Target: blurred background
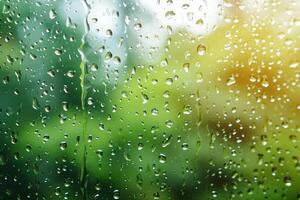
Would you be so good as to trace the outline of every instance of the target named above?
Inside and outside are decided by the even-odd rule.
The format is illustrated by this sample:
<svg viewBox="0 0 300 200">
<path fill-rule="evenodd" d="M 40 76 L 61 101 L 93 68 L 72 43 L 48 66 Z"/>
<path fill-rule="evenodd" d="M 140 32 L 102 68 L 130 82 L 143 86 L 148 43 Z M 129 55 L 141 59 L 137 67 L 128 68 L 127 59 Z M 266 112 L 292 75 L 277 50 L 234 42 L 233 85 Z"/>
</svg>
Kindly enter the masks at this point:
<svg viewBox="0 0 300 200">
<path fill-rule="evenodd" d="M 300 135 L 300 27 L 299 0 L 117 0 L 0 0 L 0 7 L 0 174 L 0 199 L 192 199 L 300 199 Z"/>
</svg>

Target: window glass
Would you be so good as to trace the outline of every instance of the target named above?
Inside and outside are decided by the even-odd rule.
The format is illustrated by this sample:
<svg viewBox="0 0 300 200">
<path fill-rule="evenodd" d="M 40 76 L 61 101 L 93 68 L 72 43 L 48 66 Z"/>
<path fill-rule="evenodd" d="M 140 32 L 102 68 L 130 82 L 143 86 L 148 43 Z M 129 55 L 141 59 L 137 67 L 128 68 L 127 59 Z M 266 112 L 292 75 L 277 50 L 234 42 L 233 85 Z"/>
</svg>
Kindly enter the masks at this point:
<svg viewBox="0 0 300 200">
<path fill-rule="evenodd" d="M 300 199 L 300 142 L 300 78 L 300 1 L 295 0 L 46 0 L 0 0 L 0 199 L 104 199 L 158 199 L 162 200 L 179 199 Z"/>
</svg>

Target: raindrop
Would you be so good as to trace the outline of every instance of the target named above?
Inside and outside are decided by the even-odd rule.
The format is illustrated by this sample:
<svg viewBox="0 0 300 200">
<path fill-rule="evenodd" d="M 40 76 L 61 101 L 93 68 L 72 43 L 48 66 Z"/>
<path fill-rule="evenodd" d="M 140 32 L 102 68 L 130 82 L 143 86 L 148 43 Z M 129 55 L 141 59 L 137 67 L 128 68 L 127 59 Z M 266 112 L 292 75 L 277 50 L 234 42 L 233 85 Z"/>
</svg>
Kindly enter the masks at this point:
<svg viewBox="0 0 300 200">
<path fill-rule="evenodd" d="M 60 146 L 60 148 L 61 150 L 65 150 L 67 147 L 67 142 L 63 141 L 62 141 L 59 146 Z"/>
<path fill-rule="evenodd" d="M 298 68 L 299 66 L 299 62 L 293 62 L 290 64 L 290 68 Z"/>
<path fill-rule="evenodd" d="M 49 11 L 49 18 L 52 20 L 56 18 L 57 16 L 56 11 L 52 9 Z"/>
<path fill-rule="evenodd" d="M 138 31 L 142 28 L 142 24 L 141 23 L 137 23 L 134 25 L 134 29 L 137 31 Z"/>
<path fill-rule="evenodd" d="M 60 49 L 55 49 L 54 53 L 56 54 L 54 55 L 60 56 L 62 54 L 62 50 Z"/>
<path fill-rule="evenodd" d="M 91 71 L 96 72 L 98 69 L 99 68 L 97 64 L 93 63 L 91 66 Z"/>
<path fill-rule="evenodd" d="M 183 68 L 185 72 L 189 72 L 190 66 L 190 64 L 188 63 L 184 63 L 183 66 Z"/>
<path fill-rule="evenodd" d="M 113 193 L 113 198 L 116 199 L 116 200 L 120 198 L 120 194 L 119 190 L 114 190 Z"/>
<path fill-rule="evenodd" d="M 172 11 L 168 11 L 165 13 L 165 17 L 169 19 L 170 19 L 176 15 L 174 11 L 170 10 Z"/>
<path fill-rule="evenodd" d="M 166 161 L 166 156 L 164 154 L 160 154 L 159 157 L 159 162 L 161 163 L 165 163 Z"/>
<path fill-rule="evenodd" d="M 40 109 L 39 108 L 39 103 L 37 99 L 37 98 L 34 97 L 32 103 L 32 107 L 36 110 Z"/>
<path fill-rule="evenodd" d="M 284 184 L 289 187 L 292 186 L 292 181 L 290 176 L 285 176 L 284 179 Z"/>
<path fill-rule="evenodd" d="M 202 44 L 199 44 L 197 47 L 197 51 L 198 55 L 203 56 L 205 55 L 207 50 L 206 48 L 207 47 Z"/>
<path fill-rule="evenodd" d="M 227 86 L 230 86 L 235 84 L 236 82 L 236 80 L 234 76 L 230 76 L 227 81 Z"/>
<path fill-rule="evenodd" d="M 204 23 L 203 18 L 202 20 L 201 18 L 197 20 L 196 23 L 198 25 L 203 25 Z"/>
</svg>

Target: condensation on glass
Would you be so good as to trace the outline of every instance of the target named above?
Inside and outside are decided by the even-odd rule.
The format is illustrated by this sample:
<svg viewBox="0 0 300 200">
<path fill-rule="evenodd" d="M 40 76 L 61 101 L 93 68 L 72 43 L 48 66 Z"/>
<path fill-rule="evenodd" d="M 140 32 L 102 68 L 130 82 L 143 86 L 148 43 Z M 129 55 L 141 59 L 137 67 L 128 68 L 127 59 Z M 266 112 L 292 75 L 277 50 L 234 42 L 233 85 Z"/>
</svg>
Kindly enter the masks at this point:
<svg viewBox="0 0 300 200">
<path fill-rule="evenodd" d="M 163 200 L 178 199 L 198 200 L 203 199 L 300 199 L 300 123 L 300 1 L 296 0 L 83 0 L 0 0 L 0 199 L 105 199 L 159 199 Z"/>
</svg>

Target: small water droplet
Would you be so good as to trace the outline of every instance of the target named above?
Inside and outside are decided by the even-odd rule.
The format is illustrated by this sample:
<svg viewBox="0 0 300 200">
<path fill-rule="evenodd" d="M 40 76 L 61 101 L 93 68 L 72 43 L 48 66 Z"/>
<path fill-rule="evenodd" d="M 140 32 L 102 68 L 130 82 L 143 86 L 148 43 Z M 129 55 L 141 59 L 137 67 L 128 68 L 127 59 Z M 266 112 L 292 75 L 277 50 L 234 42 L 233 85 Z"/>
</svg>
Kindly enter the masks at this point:
<svg viewBox="0 0 300 200">
<path fill-rule="evenodd" d="M 165 13 L 165 17 L 169 19 L 170 19 L 176 15 L 174 11 L 170 10 L 172 11 L 168 11 Z"/>
<path fill-rule="evenodd" d="M 227 86 L 230 86 L 235 84 L 236 82 L 236 80 L 234 76 L 230 76 L 227 81 Z"/>
<path fill-rule="evenodd" d="M 60 148 L 61 150 L 65 150 L 67 147 L 67 142 L 63 141 L 62 141 L 59 146 L 60 146 Z"/>
<path fill-rule="evenodd" d="M 185 72 L 189 72 L 190 66 L 190 64 L 188 63 L 184 63 L 183 66 L 183 68 Z"/>
<path fill-rule="evenodd" d="M 111 29 L 107 29 L 109 30 L 106 30 L 105 35 L 106 33 L 106 37 L 112 37 L 113 35 L 113 33 Z"/>
<path fill-rule="evenodd" d="M 166 157 L 164 154 L 160 154 L 159 157 L 159 162 L 161 163 L 165 163 L 167 158 Z"/>
<path fill-rule="evenodd" d="M 262 84 L 263 87 L 269 87 L 269 83 L 266 77 L 264 76 L 261 84 Z"/>
<path fill-rule="evenodd" d="M 57 16 L 56 12 L 54 11 L 56 10 L 51 9 L 49 12 L 49 18 L 52 20 L 56 18 Z"/>
<path fill-rule="evenodd" d="M 185 105 L 183 109 L 183 114 L 188 115 L 190 115 L 192 112 L 192 107 L 189 105 Z"/>
<path fill-rule="evenodd" d="M 50 77 L 54 77 L 55 76 L 55 72 L 54 69 L 50 69 L 50 71 L 49 69 L 47 73 Z"/>
<path fill-rule="evenodd" d="M 115 199 L 119 199 L 120 198 L 120 194 L 119 190 L 114 190 L 113 193 L 113 198 Z"/>
<path fill-rule="evenodd" d="M 173 124 L 173 121 L 171 120 L 167 120 L 165 123 L 166 127 L 168 128 L 172 128 Z"/>
<path fill-rule="evenodd" d="M 284 184 L 289 187 L 293 185 L 292 184 L 291 177 L 289 176 L 285 176 L 284 179 Z"/>
<path fill-rule="evenodd" d="M 143 104 L 146 104 L 149 100 L 149 98 L 147 94 L 142 93 L 142 96 Z"/>
<path fill-rule="evenodd" d="M 91 71 L 96 72 L 98 69 L 99 68 L 97 64 L 93 63 L 91 66 Z"/>
<path fill-rule="evenodd" d="M 75 71 L 70 70 L 67 72 L 67 76 L 71 78 L 73 78 L 75 75 Z"/>
<path fill-rule="evenodd" d="M 142 28 L 142 24 L 141 23 L 137 23 L 134 25 L 134 29 L 137 31 L 138 31 Z"/>
<path fill-rule="evenodd" d="M 188 150 L 188 144 L 187 143 L 183 143 L 182 146 L 183 151 L 184 150 Z"/>
<path fill-rule="evenodd" d="M 198 25 L 203 25 L 204 23 L 203 18 L 202 20 L 201 18 L 197 20 L 196 23 Z"/>
<path fill-rule="evenodd" d="M 51 107 L 48 105 L 46 106 L 45 107 L 45 112 L 50 112 L 51 111 Z"/>
<path fill-rule="evenodd" d="M 32 107 L 36 110 L 40 109 L 39 108 L 39 103 L 37 99 L 37 98 L 34 97 L 32 103 Z"/>
<path fill-rule="evenodd" d="M 205 55 L 207 50 L 206 48 L 207 47 L 202 44 L 199 44 L 197 48 L 197 51 L 198 55 L 203 56 Z"/>
<path fill-rule="evenodd" d="M 158 109 L 154 108 L 151 110 L 152 115 L 156 116 L 156 114 L 157 116 L 159 112 Z"/>
<path fill-rule="evenodd" d="M 288 66 L 291 68 L 298 68 L 299 66 L 299 62 L 293 62 Z"/>
<path fill-rule="evenodd" d="M 167 86 L 168 85 L 172 85 L 173 83 L 173 79 L 171 78 L 167 78 L 166 81 Z"/>
<path fill-rule="evenodd" d="M 54 55 L 60 56 L 62 54 L 62 50 L 60 49 L 55 49 L 54 53 L 56 54 Z"/>
</svg>

